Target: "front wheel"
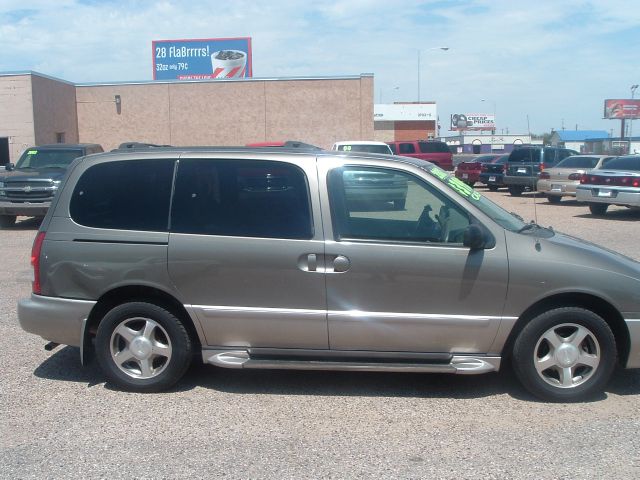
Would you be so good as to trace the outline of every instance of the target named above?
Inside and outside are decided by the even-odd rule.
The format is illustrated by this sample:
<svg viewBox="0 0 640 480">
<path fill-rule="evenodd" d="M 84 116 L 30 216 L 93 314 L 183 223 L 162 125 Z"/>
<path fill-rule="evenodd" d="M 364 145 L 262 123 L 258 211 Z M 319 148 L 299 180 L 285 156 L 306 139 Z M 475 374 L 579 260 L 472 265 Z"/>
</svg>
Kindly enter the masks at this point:
<svg viewBox="0 0 640 480">
<path fill-rule="evenodd" d="M 12 227 L 15 223 L 16 219 L 16 215 L 0 215 L 0 228 L 7 228 Z"/>
<path fill-rule="evenodd" d="M 119 305 L 108 312 L 99 325 L 95 341 L 97 359 L 108 380 L 124 390 L 143 392 L 153 392 L 168 389 L 177 383 L 189 366 L 192 356 L 192 342 L 184 324 L 172 313 L 154 304 L 139 302 L 132 302 Z"/>
<path fill-rule="evenodd" d="M 601 392 L 609 380 L 614 369 L 617 355 L 615 338 L 608 324 L 598 315 L 588 310 L 575 307 L 567 307 L 550 310 L 536 317 L 528 323 L 518 336 L 513 346 L 513 364 L 516 375 L 527 390 L 543 400 L 557 402 L 580 401 L 591 395 Z"/>
</svg>

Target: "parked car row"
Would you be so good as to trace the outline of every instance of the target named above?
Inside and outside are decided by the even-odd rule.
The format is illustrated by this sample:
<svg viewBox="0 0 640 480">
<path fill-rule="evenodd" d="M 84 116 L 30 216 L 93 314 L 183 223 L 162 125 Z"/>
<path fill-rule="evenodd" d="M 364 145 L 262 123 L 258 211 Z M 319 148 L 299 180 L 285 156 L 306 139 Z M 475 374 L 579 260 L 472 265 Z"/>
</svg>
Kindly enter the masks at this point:
<svg viewBox="0 0 640 480">
<path fill-rule="evenodd" d="M 478 181 L 488 186 L 491 191 L 505 185 L 512 196 L 519 196 L 527 189 L 538 192 L 545 196 L 550 203 L 559 203 L 563 197 L 571 197 L 588 205 L 592 215 L 604 215 L 610 205 L 625 206 L 631 208 L 640 208 L 640 155 L 630 155 L 618 157 L 607 155 L 578 154 L 572 150 L 549 147 L 523 147 L 505 155 L 486 155 L 458 164 L 455 173 L 457 178 L 472 186 Z"/>
</svg>

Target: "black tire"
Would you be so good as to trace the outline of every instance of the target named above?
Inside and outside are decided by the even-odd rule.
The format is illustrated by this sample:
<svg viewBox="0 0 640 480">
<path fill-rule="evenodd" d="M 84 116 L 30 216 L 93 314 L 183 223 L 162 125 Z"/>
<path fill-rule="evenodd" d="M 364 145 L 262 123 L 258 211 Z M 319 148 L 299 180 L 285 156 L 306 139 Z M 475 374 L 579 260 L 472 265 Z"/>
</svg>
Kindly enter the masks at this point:
<svg viewBox="0 0 640 480">
<path fill-rule="evenodd" d="M 469 181 L 465 183 L 468 185 L 468 186 L 473 188 L 476 182 Z"/>
<path fill-rule="evenodd" d="M 560 195 L 547 195 L 547 201 L 550 203 L 554 204 L 558 204 L 561 202 L 562 198 Z"/>
<path fill-rule="evenodd" d="M 170 312 L 154 304 L 139 302 L 123 303 L 109 311 L 99 324 L 95 344 L 96 357 L 108 381 L 124 390 L 140 392 L 155 392 L 165 390 L 176 384 L 187 370 L 192 359 L 192 341 L 182 321 Z M 146 338 L 144 348 L 151 348 L 151 344 L 168 347 L 169 356 L 146 352 L 148 357 L 144 359 L 133 358 L 119 366 L 114 359 L 113 350 L 132 355 L 137 344 L 130 348 L 132 342 L 142 337 Z M 122 325 L 134 330 L 143 329 L 149 324 L 153 342 L 149 342 L 148 337 L 141 333 L 130 341 L 116 333 Z M 155 371 L 144 377 L 142 362 L 146 362 Z M 136 369 L 140 369 L 140 378 L 135 376 Z M 143 352 L 140 348 L 135 353 Z"/>
<path fill-rule="evenodd" d="M 610 379 L 616 364 L 617 352 L 615 338 L 608 324 L 594 312 L 579 307 L 565 307 L 547 311 L 531 320 L 518 335 L 514 344 L 512 362 L 515 373 L 525 388 L 534 395 L 546 401 L 557 402 L 568 402 L 581 401 L 602 391 Z M 564 365 L 572 374 L 566 386 L 559 385 L 564 380 L 556 364 L 541 372 L 536 369 L 536 358 L 542 363 L 546 357 L 552 362 L 571 361 L 568 354 L 564 356 L 558 351 L 559 357 L 551 354 L 551 346 L 545 345 L 545 337 L 552 329 L 554 333 L 565 331 L 570 335 L 573 328 L 578 326 L 585 329 L 589 333 L 576 350 L 576 355 L 597 353 L 588 356 L 599 359 L 594 369 L 574 359 L 575 364 L 571 366 Z M 573 344 L 569 341 L 558 343 L 563 347 Z M 550 349 L 541 359 L 538 354 L 544 353 L 545 346 Z"/>
<path fill-rule="evenodd" d="M 508 189 L 511 196 L 513 196 L 517 197 L 521 196 L 525 189 L 525 187 L 521 186 L 509 186 Z"/>
<path fill-rule="evenodd" d="M 590 202 L 589 207 L 590 212 L 594 215 L 599 216 L 605 215 L 609 205 L 608 204 L 600 203 L 591 203 Z"/>
<path fill-rule="evenodd" d="M 8 228 L 12 227 L 15 223 L 16 219 L 16 215 L 0 215 L 0 228 Z"/>
<path fill-rule="evenodd" d="M 498 191 L 498 188 L 500 188 L 496 185 L 488 185 L 488 189 L 493 192 Z"/>
<path fill-rule="evenodd" d="M 399 210 L 397 211 L 403 210 L 405 209 L 406 201 L 406 199 L 396 199 L 398 200 L 394 200 L 393 203 L 394 210 Z"/>
</svg>

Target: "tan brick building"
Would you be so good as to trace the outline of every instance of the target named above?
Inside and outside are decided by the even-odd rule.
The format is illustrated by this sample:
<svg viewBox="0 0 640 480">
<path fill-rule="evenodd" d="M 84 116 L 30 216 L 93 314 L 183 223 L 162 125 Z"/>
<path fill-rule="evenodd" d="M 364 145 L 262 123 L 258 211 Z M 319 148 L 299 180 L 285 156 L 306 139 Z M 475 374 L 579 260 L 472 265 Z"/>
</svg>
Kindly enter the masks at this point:
<svg viewBox="0 0 640 480">
<path fill-rule="evenodd" d="M 51 143 L 100 143 L 106 151 L 128 141 L 178 145 L 240 145 L 265 141 L 298 140 L 327 148 L 339 140 L 374 139 L 373 74 L 340 77 L 290 78 L 163 82 L 159 81 L 100 84 L 75 84 L 33 72 L 0 74 L 0 163 L 15 162 L 23 150 L 30 146 Z"/>
</svg>

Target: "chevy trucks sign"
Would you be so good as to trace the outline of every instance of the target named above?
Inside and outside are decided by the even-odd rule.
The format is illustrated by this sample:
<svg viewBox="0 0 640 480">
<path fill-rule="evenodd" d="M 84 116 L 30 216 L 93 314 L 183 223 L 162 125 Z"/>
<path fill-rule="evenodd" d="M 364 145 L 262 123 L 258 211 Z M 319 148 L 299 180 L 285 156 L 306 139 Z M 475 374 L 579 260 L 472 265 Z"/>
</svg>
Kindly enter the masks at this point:
<svg viewBox="0 0 640 480">
<path fill-rule="evenodd" d="M 187 40 L 158 40 L 152 42 L 153 60 L 153 80 L 191 80 L 247 78 L 252 77 L 251 38 L 222 38 Z"/>
</svg>

